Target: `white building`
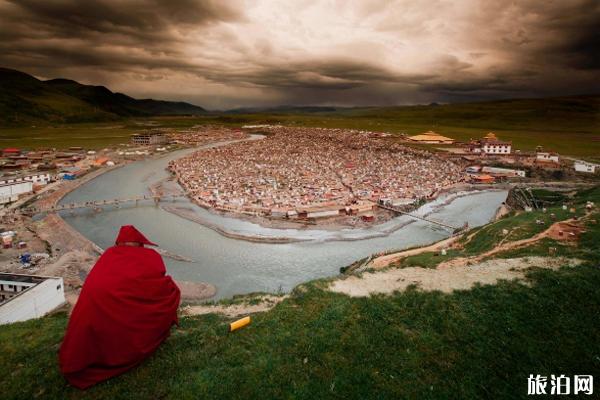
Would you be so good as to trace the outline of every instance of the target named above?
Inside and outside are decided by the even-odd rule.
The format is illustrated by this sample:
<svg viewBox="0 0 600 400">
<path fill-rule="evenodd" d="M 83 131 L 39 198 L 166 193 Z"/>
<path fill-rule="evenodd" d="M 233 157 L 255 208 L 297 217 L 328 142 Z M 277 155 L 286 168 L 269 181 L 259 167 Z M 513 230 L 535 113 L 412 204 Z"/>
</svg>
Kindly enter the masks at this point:
<svg viewBox="0 0 600 400">
<path fill-rule="evenodd" d="M 155 145 L 167 143 L 168 139 L 167 135 L 162 132 L 149 132 L 145 133 L 135 134 L 131 136 L 131 142 L 135 145 Z"/>
<path fill-rule="evenodd" d="M 536 161 L 543 162 L 549 162 L 559 164 L 560 162 L 559 156 L 557 153 L 549 152 L 537 152 L 536 155 Z"/>
<path fill-rule="evenodd" d="M 581 160 L 575 160 L 574 165 L 574 167 L 575 171 L 579 172 L 590 173 L 594 173 L 596 172 L 596 168 L 600 168 L 600 165 L 588 162 Z"/>
<path fill-rule="evenodd" d="M 493 175 L 498 175 L 518 177 L 526 177 L 526 173 L 524 170 L 520 170 L 505 168 L 492 167 L 484 166 L 481 170 L 481 172 Z M 467 172 L 471 172 L 469 171 L 467 170 Z"/>
<path fill-rule="evenodd" d="M 481 166 L 468 166 L 465 171 L 468 173 L 477 173 L 481 172 Z"/>
<path fill-rule="evenodd" d="M 0 273 L 0 325 L 22 321 L 41 317 L 59 307 L 65 303 L 63 279 L 59 277 L 47 277 L 31 275 Z"/>
<path fill-rule="evenodd" d="M 30 181 L 35 184 L 40 185 L 44 185 L 48 184 L 51 180 L 51 176 L 49 172 L 46 172 L 42 173 L 37 173 L 26 175 L 22 178 L 25 179 L 23 180 Z"/>
<path fill-rule="evenodd" d="M 307 208 L 298 210 L 298 214 L 300 217 L 304 216 L 307 218 L 324 218 L 338 216 L 340 215 L 340 208 L 337 206 L 331 206 L 329 207 L 321 207 Z"/>
<path fill-rule="evenodd" d="M 494 133 L 491 132 L 487 134 L 486 133 L 485 137 L 470 144 L 471 152 L 478 153 L 482 153 L 494 155 L 506 155 L 511 154 L 512 148 L 512 142 L 499 140 Z"/>
<path fill-rule="evenodd" d="M 33 182 L 21 180 L 21 181 L 5 183 L 0 183 L 0 204 L 4 204 L 12 202 L 17 200 L 21 194 L 30 193 L 33 191 Z"/>
<path fill-rule="evenodd" d="M 482 147 L 482 151 L 487 154 L 510 154 L 512 149 L 511 148 L 511 144 L 507 142 L 501 142 L 497 143 L 487 143 Z"/>
<path fill-rule="evenodd" d="M 51 181 L 51 177 L 50 173 L 46 172 L 38 172 L 40 173 L 35 173 L 23 175 L 6 176 L 0 177 L 0 185 L 5 184 L 24 182 L 31 182 L 35 184 L 41 185 L 45 185 Z"/>
</svg>

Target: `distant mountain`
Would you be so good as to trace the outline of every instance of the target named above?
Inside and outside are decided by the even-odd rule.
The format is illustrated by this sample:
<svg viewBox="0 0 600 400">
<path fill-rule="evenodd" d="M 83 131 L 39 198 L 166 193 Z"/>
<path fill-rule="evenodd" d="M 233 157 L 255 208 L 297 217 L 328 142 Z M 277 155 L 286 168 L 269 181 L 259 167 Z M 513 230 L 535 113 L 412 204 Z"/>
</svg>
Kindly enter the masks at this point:
<svg viewBox="0 0 600 400">
<path fill-rule="evenodd" d="M 337 111 L 342 108 L 329 106 L 304 106 L 282 105 L 281 106 L 269 107 L 246 107 L 233 109 L 225 111 L 226 114 L 249 114 L 258 113 L 281 114 L 294 114 L 317 113 L 329 113 Z"/>
<path fill-rule="evenodd" d="M 183 102 L 176 102 L 147 99 L 136 99 L 121 93 L 115 93 L 103 86 L 84 85 L 72 80 L 64 79 L 54 79 L 46 81 L 39 80 L 32 76 L 22 72 L 10 69 L 0 68 L 0 125 L 15 125 L 37 121 L 58 122 L 85 122 L 115 120 L 125 117 L 136 117 L 166 115 L 197 115 L 207 113 L 204 108 Z"/>
</svg>

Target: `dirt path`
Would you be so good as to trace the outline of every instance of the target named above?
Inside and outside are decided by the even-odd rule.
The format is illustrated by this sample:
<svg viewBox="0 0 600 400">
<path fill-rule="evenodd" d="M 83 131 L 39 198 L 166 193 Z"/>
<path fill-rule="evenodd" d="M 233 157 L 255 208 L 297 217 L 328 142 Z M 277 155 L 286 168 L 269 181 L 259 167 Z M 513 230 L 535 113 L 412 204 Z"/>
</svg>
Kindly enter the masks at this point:
<svg viewBox="0 0 600 400">
<path fill-rule="evenodd" d="M 448 248 L 462 236 L 455 236 L 435 243 L 426 247 L 422 247 L 406 250 L 400 252 L 378 257 L 371 261 L 367 267 L 367 268 L 380 269 L 388 266 L 396 262 L 401 259 L 406 257 L 420 254 L 425 252 L 442 250 L 440 249 L 444 248 Z"/>
<path fill-rule="evenodd" d="M 215 313 L 223 314 L 229 317 L 236 317 L 249 314 L 268 311 L 287 297 L 288 296 L 273 296 L 267 295 L 260 298 L 257 304 L 251 304 L 247 303 L 228 305 L 208 305 L 188 306 L 181 308 L 181 315 L 186 316 L 202 315 L 206 314 Z"/>
<path fill-rule="evenodd" d="M 561 221 L 552 224 L 548 229 L 529 238 L 500 244 L 492 249 L 477 256 L 456 258 L 442 263 L 437 268 L 446 268 L 452 266 L 465 265 L 471 262 L 478 262 L 486 258 L 505 251 L 523 247 L 537 241 L 550 236 L 562 224 L 575 222 L 570 218 L 569 220 Z M 368 268 L 377 269 L 382 269 L 404 258 L 420 254 L 425 252 L 438 251 L 444 248 L 449 248 L 463 236 L 458 235 L 435 243 L 429 246 L 412 249 L 399 252 L 376 258 L 369 263 Z M 466 242 L 467 244 L 478 231 L 475 231 L 467 236 Z"/>
<path fill-rule="evenodd" d="M 413 267 L 366 273 L 361 276 L 352 276 L 335 281 L 329 286 L 329 290 L 355 297 L 364 297 L 374 293 L 390 294 L 396 291 L 402 291 L 414 284 L 422 290 L 429 291 L 437 290 L 448 293 L 457 290 L 466 290 L 471 288 L 476 284 L 494 284 L 501 280 L 523 279 L 526 269 L 533 267 L 556 269 L 562 266 L 575 266 L 581 263 L 581 260 L 551 257 L 524 257 L 526 258 L 502 259 L 491 260 L 471 265 L 459 265 L 446 268 L 429 269 L 418 267 Z"/>
<path fill-rule="evenodd" d="M 555 231 L 563 224 L 574 222 L 573 219 L 557 222 L 553 224 L 545 230 L 529 238 L 500 244 L 492 249 L 476 256 L 455 258 L 441 263 L 437 266 L 437 269 L 442 269 L 466 265 L 474 262 L 478 262 L 484 259 L 505 251 L 512 250 L 523 247 L 550 236 Z"/>
</svg>

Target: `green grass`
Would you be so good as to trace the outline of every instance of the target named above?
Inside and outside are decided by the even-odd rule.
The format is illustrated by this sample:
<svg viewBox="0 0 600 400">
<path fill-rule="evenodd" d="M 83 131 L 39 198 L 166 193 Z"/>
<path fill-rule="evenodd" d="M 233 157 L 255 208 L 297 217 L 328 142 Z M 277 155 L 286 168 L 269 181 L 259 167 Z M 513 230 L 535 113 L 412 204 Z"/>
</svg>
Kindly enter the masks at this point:
<svg viewBox="0 0 600 400">
<path fill-rule="evenodd" d="M 575 97 L 536 99 L 524 99 L 429 106 L 381 107 L 342 109 L 333 112 L 311 113 L 275 113 L 226 115 L 220 118 L 221 123 L 279 123 L 287 125 L 363 129 L 396 133 L 415 134 L 432 130 L 461 141 L 467 141 L 472 138 L 480 138 L 488 132 L 493 130 L 500 138 L 513 141 L 514 148 L 529 151 L 535 150 L 536 146 L 541 145 L 567 155 L 598 159 L 600 155 L 600 142 L 598 135 L 600 128 L 600 98 L 596 96 L 579 96 Z"/>
<path fill-rule="evenodd" d="M 532 152 L 539 144 L 562 154 L 600 161 L 600 108 L 598 96 L 581 96 L 567 98 L 531 99 L 443 105 L 439 106 L 376 107 L 340 109 L 334 111 L 314 113 L 292 112 L 260 112 L 249 114 L 212 114 L 194 117 L 156 117 L 138 121 L 155 120 L 161 127 L 184 128 L 200 124 L 214 124 L 238 127 L 247 124 L 280 124 L 292 126 L 342 128 L 380 131 L 398 134 L 402 133 L 410 135 L 432 130 L 461 141 L 467 141 L 472 138 L 480 138 L 488 132 L 493 131 L 502 139 L 513 141 L 514 148 Z M 87 129 L 94 124 L 76 125 L 59 125 L 48 134 L 58 137 L 45 141 L 43 145 L 51 145 L 55 139 L 61 144 L 102 146 L 102 143 L 119 144 L 118 135 L 124 134 L 121 130 L 98 132 Z M 27 127 L 8 129 L 0 128 L 0 143 L 9 139 L 17 146 L 32 146 L 47 133 L 40 128 L 36 132 Z M 99 126 L 126 124 L 128 128 L 132 121 L 125 120 L 112 123 L 98 123 Z M 91 140 L 80 136 L 94 136 Z M 425 146 L 432 149 L 437 146 Z M 68 139 L 72 133 L 75 137 Z M 141 128 L 133 126 L 133 130 Z"/>
<path fill-rule="evenodd" d="M 48 126 L 39 126 L 34 124 L 27 127 L 20 127 L 0 128 L 0 148 L 7 147 L 16 147 L 28 149 L 45 148 L 67 148 L 73 146 L 79 146 L 90 149 L 98 149 L 129 142 L 132 134 L 145 130 L 149 127 L 148 123 L 152 123 L 151 127 L 172 128 L 187 128 L 199 122 L 194 119 L 182 117 L 158 117 L 150 119 L 138 119 L 99 123 L 63 124 L 59 124 Z"/>
<path fill-rule="evenodd" d="M 393 266 L 402 268 L 417 266 L 427 268 L 434 268 L 440 263 L 458 257 L 465 257 L 477 255 L 493 249 L 500 243 L 507 243 L 529 238 L 545 230 L 554 222 L 569 219 L 575 216 L 581 217 L 585 215 L 584 207 L 587 201 L 594 201 L 597 205 L 600 198 L 600 186 L 591 189 L 581 191 L 572 199 L 567 199 L 564 195 L 547 191 L 534 191 L 535 195 L 545 199 L 551 204 L 545 213 L 540 210 L 529 212 L 514 213 L 497 221 L 475 229 L 459 239 L 462 249 L 450 249 L 445 256 L 438 252 L 427 252 L 401 259 Z M 494 257 L 519 257 L 525 255 L 537 255 L 548 256 L 550 247 L 556 247 L 556 256 L 581 256 L 582 251 L 590 253 L 600 252 L 600 246 L 594 246 L 593 241 L 576 249 L 568 245 L 547 238 L 529 247 L 508 251 Z M 600 240 L 600 224 L 594 222 L 594 217 L 587 222 L 586 228 L 591 232 L 583 235 L 582 242 L 591 236 Z M 577 209 L 575 213 L 562 209 L 563 200 Z M 586 258 L 592 259 L 591 254 L 585 254 Z M 545 224 L 537 224 L 536 220 L 541 220 Z M 555 219 L 551 219 L 551 214 L 555 214 Z M 503 230 L 507 230 L 508 234 L 504 235 Z"/>
<path fill-rule="evenodd" d="M 547 255 L 547 246 L 560 246 L 558 255 L 576 256 L 584 261 L 584 265 L 556 270 L 531 269 L 528 273 L 529 285 L 518 281 L 506 281 L 448 294 L 413 289 L 387 296 L 379 295 L 361 299 L 326 291 L 327 280 L 318 280 L 297 287 L 289 297 L 267 312 L 254 315 L 252 324 L 236 333 L 227 333 L 227 319 L 216 315 L 185 318 L 155 354 L 134 370 L 84 391 L 71 388 L 61 376 L 57 364 L 57 353 L 67 322 L 67 315 L 63 312 L 41 319 L 0 327 L 0 387 L 5 398 L 16 399 L 42 398 L 47 399 L 196 399 L 200 398 L 267 399 L 291 398 L 300 399 L 340 398 L 347 399 L 453 399 L 526 398 L 527 378 L 530 374 L 600 375 L 600 290 L 600 214 L 597 210 L 587 221 L 587 229 L 576 248 L 547 240 L 500 257 Z M 600 186 L 580 193 L 572 200 L 578 205 L 600 197 Z M 477 235 L 491 234 L 501 228 L 487 226 L 477 230 Z M 420 260 L 431 267 L 435 260 L 429 255 L 423 255 Z M 518 215 L 506 218 L 523 222 Z M 487 248 L 483 241 L 478 247 Z"/>
<path fill-rule="evenodd" d="M 559 192 L 542 189 L 532 189 L 531 193 L 536 200 L 546 206 L 551 205 L 561 204 L 568 200 L 567 196 Z"/>
<path fill-rule="evenodd" d="M 598 374 L 600 370 L 600 331 L 596 322 L 600 311 L 600 268 L 589 266 L 557 271 L 535 271 L 531 273 L 532 288 L 512 281 L 451 294 L 425 293 L 413 290 L 387 297 L 353 298 L 325 291 L 309 284 L 270 312 L 255 315 L 250 326 L 234 334 L 227 334 L 225 320 L 213 315 L 183 319 L 181 325 L 156 353 L 138 368 L 83 392 L 68 387 L 57 369 L 56 355 L 67 321 L 64 313 L 41 319 L 0 328 L 0 342 L 3 394 L 9 398 L 93 398 L 184 398 L 262 398 L 416 398 L 524 398 L 528 374 Z"/>
<path fill-rule="evenodd" d="M 15 147 L 27 149 L 52 148 L 64 149 L 73 146 L 80 146 L 89 149 L 98 149 L 110 146 L 114 146 L 120 143 L 128 143 L 131 134 L 136 133 L 136 128 L 122 125 L 118 123 L 110 124 L 82 124 L 64 125 L 52 127 L 43 127 L 33 126 L 26 128 L 0 128 L 0 147 Z M 138 126 L 137 131 L 142 130 Z"/>
<path fill-rule="evenodd" d="M 547 191 L 534 191 L 535 195 L 552 202 L 547 208 L 546 212 L 539 210 L 535 210 L 531 212 L 522 212 L 518 214 L 487 225 L 477 230 L 472 239 L 465 244 L 464 252 L 468 255 L 474 255 L 491 249 L 502 240 L 506 242 L 521 240 L 528 238 L 547 229 L 554 222 L 572 218 L 576 216 L 581 217 L 585 215 L 585 205 L 587 201 L 594 201 L 597 205 L 600 198 L 600 187 L 597 186 L 590 189 L 583 190 L 572 199 L 568 199 L 559 193 L 553 194 Z M 562 207 L 563 201 L 568 205 L 568 209 L 563 211 Z M 502 232 L 504 229 L 508 230 L 509 234 L 505 236 Z M 576 209 L 575 213 L 571 213 L 570 209 L 572 206 Z M 544 224 L 537 224 L 536 220 L 542 220 Z M 551 219 L 551 214 L 555 214 L 555 219 Z"/>
<path fill-rule="evenodd" d="M 404 268 L 408 267 L 412 267 L 435 268 L 439 263 L 458 257 L 461 253 L 460 251 L 453 249 L 449 249 L 446 254 L 447 255 L 442 255 L 440 251 L 432 252 L 426 252 L 416 255 L 407 257 L 403 259 L 396 265 L 393 266 L 397 267 L 400 266 Z"/>
</svg>

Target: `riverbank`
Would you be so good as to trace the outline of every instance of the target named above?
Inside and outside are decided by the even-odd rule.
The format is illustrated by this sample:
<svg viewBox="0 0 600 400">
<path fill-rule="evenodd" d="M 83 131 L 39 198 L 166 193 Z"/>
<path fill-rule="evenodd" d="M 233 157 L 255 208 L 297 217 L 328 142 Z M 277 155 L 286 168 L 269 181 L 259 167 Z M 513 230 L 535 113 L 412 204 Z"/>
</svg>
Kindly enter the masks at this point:
<svg viewBox="0 0 600 400">
<path fill-rule="evenodd" d="M 264 237 L 243 235 L 228 231 L 215 224 L 209 222 L 198 215 L 191 209 L 161 204 L 160 208 L 172 214 L 177 216 L 202 225 L 213 230 L 223 236 L 228 238 L 249 241 L 249 242 L 270 243 L 290 243 L 306 241 L 306 240 L 281 237 Z"/>
<path fill-rule="evenodd" d="M 320 231 L 336 233 L 342 230 L 346 233 L 350 232 L 347 227 L 338 226 L 334 229 L 331 225 L 328 230 L 319 225 L 313 226 L 302 226 L 302 229 L 286 227 L 276 224 L 272 226 L 260 224 L 261 219 L 250 217 L 238 218 L 239 214 L 222 213 L 209 209 L 203 208 L 213 214 L 247 221 L 275 233 L 271 236 L 246 234 L 226 229 L 202 216 L 189 206 L 183 206 L 160 204 L 162 209 L 177 216 L 202 225 L 213 230 L 223 236 L 234 239 L 263 243 L 289 243 L 310 241 L 310 238 L 301 238 L 290 236 L 289 229 L 309 235 L 311 231 Z M 414 210 L 414 214 L 420 217 L 425 218 L 460 198 L 465 197 L 484 191 L 499 191 L 499 189 L 492 189 L 476 187 L 465 192 L 465 187 L 459 186 L 445 191 L 439 194 L 437 200 L 445 196 L 442 202 L 431 201 Z M 365 228 L 359 228 L 365 231 L 362 235 L 355 236 L 350 234 L 318 239 L 323 242 L 334 241 L 354 241 L 385 237 L 416 221 L 412 218 L 384 228 L 382 223 L 369 225 Z M 389 222 L 396 218 L 402 218 L 403 216 L 394 215 L 394 217 L 387 220 Z M 171 190 L 167 192 L 169 196 L 175 193 Z"/>
<path fill-rule="evenodd" d="M 372 221 L 366 221 L 357 216 L 340 216 L 324 218 L 310 219 L 288 218 L 280 218 L 250 213 L 238 212 L 213 207 L 193 199 L 178 182 L 174 180 L 178 188 L 171 187 L 168 191 L 168 195 L 185 196 L 194 204 L 212 213 L 226 217 L 234 218 L 252 223 L 268 229 L 293 229 L 304 230 L 315 229 L 329 231 L 338 231 L 344 229 L 366 229 L 380 225 L 390 221 L 397 217 L 398 213 L 376 206 L 371 212 L 374 218 Z M 499 186 L 489 185 L 455 184 L 439 190 L 425 200 L 430 203 L 442 196 L 459 192 L 473 192 L 487 190 L 501 190 Z M 403 207 L 403 211 L 409 213 L 418 209 L 423 203 L 419 202 L 409 206 Z M 160 188 L 154 188 L 159 192 Z"/>
<path fill-rule="evenodd" d="M 32 272 L 42 275 L 59 276 L 64 277 L 67 299 L 73 306 L 78 298 L 79 291 L 87 275 L 99 257 L 104 251 L 101 247 L 87 238 L 65 221 L 59 213 L 47 213 L 43 218 L 32 223 L 32 228 L 37 237 L 48 244 L 49 258 Z M 129 164 L 129 163 L 122 164 L 93 171 L 73 181 L 65 181 L 58 189 L 33 203 L 42 209 L 50 209 L 55 206 L 67 195 L 80 187 L 105 174 Z M 215 286 L 205 282 L 189 282 L 180 280 L 176 282 L 180 288 L 183 302 L 193 303 L 214 297 L 218 290 Z M 189 258 L 158 247 L 156 250 L 161 256 L 184 262 L 194 262 Z"/>
<path fill-rule="evenodd" d="M 153 356 L 134 370 L 82 392 L 69 386 L 60 373 L 55 353 L 67 326 L 67 313 L 58 313 L 36 320 L 6 326 L 0 332 L 0 368 L 12 372 L 0 378 L 4 395 L 13 398 L 35 398 L 61 399 L 73 397 L 153 399 L 157 397 L 172 398 L 329 398 L 366 399 L 376 395 L 381 398 L 439 399 L 458 398 L 512 398 L 526 396 L 528 376 L 534 371 L 557 371 L 571 377 L 580 373 L 593 374 L 597 370 L 600 345 L 597 316 L 600 311 L 600 268 L 600 215 L 595 207 L 584 220 L 585 232 L 573 243 L 542 239 L 510 253 L 496 254 L 494 261 L 484 260 L 476 265 L 439 273 L 435 269 L 442 258 L 416 260 L 423 269 L 408 269 L 403 265 L 367 276 L 369 281 L 380 275 L 380 290 L 350 288 L 355 296 L 348 295 L 347 290 L 332 291 L 331 287 L 340 277 L 316 280 L 297 286 L 286 298 L 274 299 L 265 305 L 245 303 L 243 314 L 256 311 L 250 324 L 238 332 L 228 333 L 228 324 L 240 316 L 238 304 L 225 301 L 215 306 L 201 307 L 183 310 L 179 326 L 173 328 L 171 335 Z M 476 256 L 489 249 L 483 239 L 492 238 L 492 248 L 498 241 L 494 233 L 510 226 L 523 228 L 531 214 L 521 213 L 481 227 L 481 237 L 475 237 L 464 250 Z M 588 200 L 600 205 L 600 190 L 576 196 L 572 204 L 580 213 Z M 533 211 L 533 218 L 550 218 L 541 211 Z M 556 248 L 556 255 L 548 257 L 551 248 Z M 345 284 L 350 285 L 354 279 L 346 279 Z M 442 277 L 448 275 L 448 286 Z M 520 229 L 528 235 L 536 233 Z"/>
</svg>

